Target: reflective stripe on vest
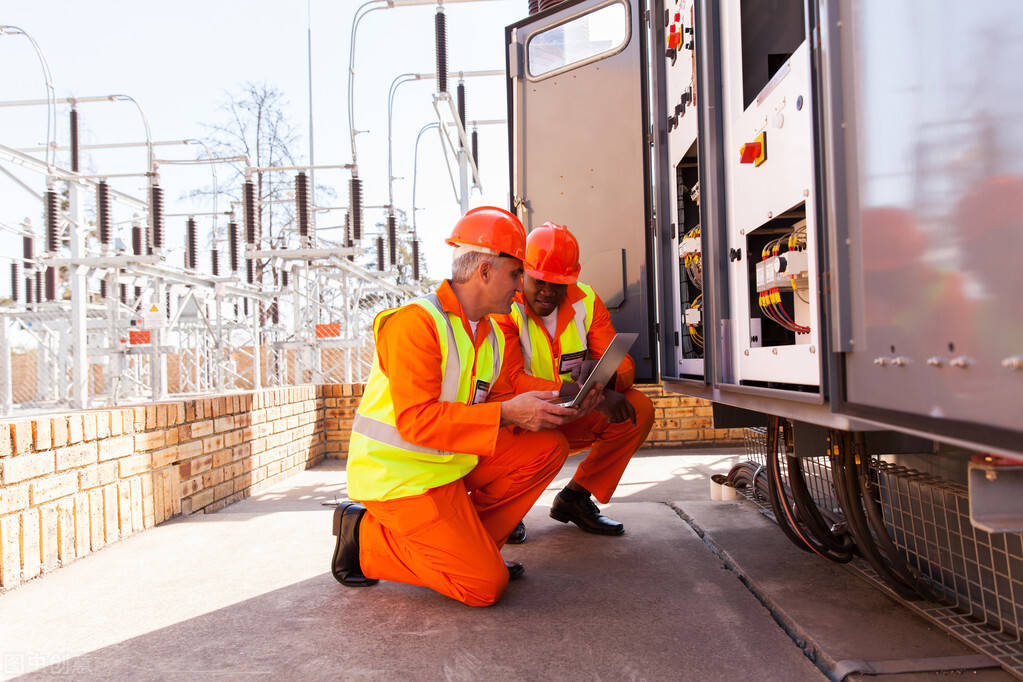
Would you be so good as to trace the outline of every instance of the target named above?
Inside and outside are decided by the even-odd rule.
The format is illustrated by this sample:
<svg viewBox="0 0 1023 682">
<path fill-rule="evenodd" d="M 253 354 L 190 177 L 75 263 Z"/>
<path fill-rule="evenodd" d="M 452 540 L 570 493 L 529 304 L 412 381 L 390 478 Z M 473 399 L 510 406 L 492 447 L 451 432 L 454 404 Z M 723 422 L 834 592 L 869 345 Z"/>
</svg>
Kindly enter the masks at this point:
<svg viewBox="0 0 1023 682">
<path fill-rule="evenodd" d="M 513 304 L 511 315 L 519 330 L 519 339 L 526 371 L 533 376 L 549 380 L 554 380 L 561 355 L 588 350 L 587 338 L 593 315 L 593 308 L 596 295 L 592 287 L 578 282 L 577 286 L 584 292 L 584 297 L 573 304 L 573 323 L 566 326 L 559 338 L 560 356 L 553 357 L 553 345 L 548 343 L 543 325 L 527 315 L 524 304 L 517 302 Z M 560 376 L 566 381 L 572 380 L 570 373 L 565 373 Z"/>
<path fill-rule="evenodd" d="M 416 495 L 462 477 L 476 465 L 477 455 L 432 449 L 406 441 L 397 429 L 388 378 L 380 368 L 376 354 L 371 374 L 353 422 L 348 459 L 348 494 L 355 500 L 383 500 Z M 426 310 L 434 320 L 440 345 L 443 374 L 439 401 L 471 403 L 476 393 L 474 380 L 485 381 L 492 385 L 499 372 L 504 350 L 504 336 L 492 321 L 486 342 L 477 350 L 458 319 L 443 311 L 438 297 L 434 294 L 409 302 Z M 375 321 L 374 334 L 378 336 L 380 328 L 397 309 L 382 312 Z"/>
</svg>

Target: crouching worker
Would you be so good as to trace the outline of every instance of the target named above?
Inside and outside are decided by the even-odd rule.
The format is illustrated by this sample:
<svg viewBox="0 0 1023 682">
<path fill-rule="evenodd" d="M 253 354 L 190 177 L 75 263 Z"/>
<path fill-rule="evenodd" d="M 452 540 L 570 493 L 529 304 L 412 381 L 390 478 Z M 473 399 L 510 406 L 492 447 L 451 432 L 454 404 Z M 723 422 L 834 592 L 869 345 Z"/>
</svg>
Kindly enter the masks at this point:
<svg viewBox="0 0 1023 682">
<path fill-rule="evenodd" d="M 505 402 L 486 402 L 492 387 L 501 379 L 504 337 L 489 315 L 508 312 L 522 281 L 525 232 L 517 217 L 496 207 L 474 208 L 459 220 L 448 243 L 455 247 L 452 275 L 433 294 L 380 314 L 373 325 L 376 343 L 375 362 L 353 424 L 347 467 L 348 495 L 359 502 L 343 502 L 334 511 L 333 531 L 337 539 L 332 561 L 333 577 L 346 586 L 369 586 L 381 579 L 425 586 L 468 605 L 485 606 L 496 602 L 510 580 L 522 575 L 522 565 L 504 561 L 499 551 L 510 533 L 562 466 L 568 451 L 564 437 L 555 429 L 593 405 L 572 409 L 549 403 L 555 391 L 527 391 Z"/>
<path fill-rule="evenodd" d="M 592 287 L 577 281 L 580 270 L 578 242 L 565 226 L 546 223 L 534 229 L 527 238 L 523 294 L 517 297 L 510 314 L 498 317 L 510 347 L 506 369 L 515 391 L 556 389 L 570 396 L 579 389 L 574 380 L 588 357 L 600 358 L 616 335 L 606 307 Z M 568 441 L 571 452 L 589 449 L 568 484 L 555 498 L 549 515 L 557 521 L 570 522 L 589 533 L 618 536 L 624 532 L 624 525 L 601 514 L 590 495 L 607 504 L 631 458 L 645 440 L 653 424 L 653 408 L 651 400 L 632 386 L 635 369 L 632 358 L 626 355 L 593 413 L 558 428 Z M 525 541 L 526 527 L 520 522 L 508 542 L 515 544 Z"/>
</svg>

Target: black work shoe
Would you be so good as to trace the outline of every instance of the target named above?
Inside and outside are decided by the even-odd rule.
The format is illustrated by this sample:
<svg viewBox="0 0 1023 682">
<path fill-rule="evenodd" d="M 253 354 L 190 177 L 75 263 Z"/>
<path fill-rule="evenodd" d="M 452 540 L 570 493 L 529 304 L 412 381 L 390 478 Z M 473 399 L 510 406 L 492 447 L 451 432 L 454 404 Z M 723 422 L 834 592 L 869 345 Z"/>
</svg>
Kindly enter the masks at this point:
<svg viewBox="0 0 1023 682">
<path fill-rule="evenodd" d="M 523 576 L 525 571 L 524 566 L 518 562 L 505 560 L 504 562 L 509 574 L 509 581 L 513 581 L 517 580 Z"/>
<path fill-rule="evenodd" d="M 525 542 L 527 533 L 524 522 L 520 521 L 508 538 L 506 542 L 509 544 L 521 544 Z"/>
<path fill-rule="evenodd" d="M 338 537 L 332 559 L 331 572 L 337 581 L 347 586 L 358 587 L 375 585 L 379 580 L 366 578 L 360 571 L 358 533 L 362 518 L 366 511 L 364 505 L 349 501 L 340 504 L 335 508 L 333 519 L 333 534 Z"/>
<path fill-rule="evenodd" d="M 598 508 L 589 496 L 563 489 L 556 497 L 550 511 L 551 518 L 566 523 L 570 521 L 584 531 L 596 534 L 609 535 L 621 535 L 625 532 L 622 524 L 601 514 Z"/>
</svg>

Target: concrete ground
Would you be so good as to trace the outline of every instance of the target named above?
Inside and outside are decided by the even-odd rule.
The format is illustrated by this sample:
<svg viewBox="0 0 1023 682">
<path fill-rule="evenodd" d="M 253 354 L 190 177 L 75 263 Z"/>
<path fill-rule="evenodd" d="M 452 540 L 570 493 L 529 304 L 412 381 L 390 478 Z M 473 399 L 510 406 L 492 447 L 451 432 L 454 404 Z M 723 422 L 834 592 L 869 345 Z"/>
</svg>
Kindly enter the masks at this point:
<svg viewBox="0 0 1023 682">
<path fill-rule="evenodd" d="M 971 651 L 895 603 L 847 569 L 800 552 L 748 502 L 708 502 L 707 475 L 727 471 L 740 453 L 732 450 L 646 450 L 635 457 L 606 513 L 626 524 L 627 535 L 613 538 L 591 536 L 546 516 L 553 496 L 569 479 L 578 457 L 569 463 L 527 517 L 528 539 L 524 545 L 506 547 L 503 554 L 526 564 L 526 577 L 510 585 L 498 606 L 482 609 L 469 608 L 422 588 L 387 582 L 363 590 L 341 587 L 329 574 L 331 501 L 345 497 L 344 464 L 333 460 L 299 475 L 279 487 L 214 514 L 173 520 L 0 596 L 0 678 L 162 679 L 225 678 L 468 680 L 624 679 L 633 680 L 822 680 L 844 659 L 878 660 L 969 655 Z M 1000 670 L 960 673 L 976 680 L 1008 679 Z M 934 674 L 887 676 L 883 679 L 934 679 Z"/>
</svg>

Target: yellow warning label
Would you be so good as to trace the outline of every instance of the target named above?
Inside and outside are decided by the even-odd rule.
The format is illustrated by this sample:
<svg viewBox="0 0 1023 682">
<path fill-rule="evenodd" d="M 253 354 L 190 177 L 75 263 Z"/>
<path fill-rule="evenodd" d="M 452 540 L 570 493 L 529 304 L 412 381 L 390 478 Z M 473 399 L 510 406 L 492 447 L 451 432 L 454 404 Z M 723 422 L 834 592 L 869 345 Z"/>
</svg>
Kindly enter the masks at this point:
<svg viewBox="0 0 1023 682">
<path fill-rule="evenodd" d="M 152 312 L 159 312 L 159 310 L 157 306 L 155 305 L 153 305 L 150 310 Z"/>
</svg>

